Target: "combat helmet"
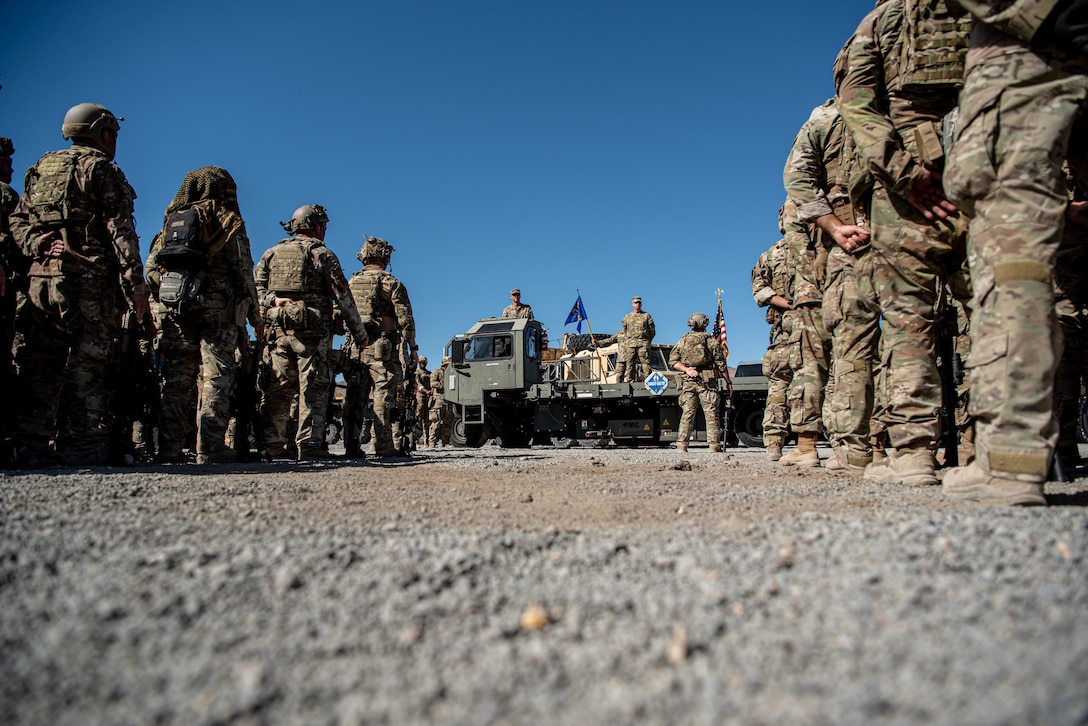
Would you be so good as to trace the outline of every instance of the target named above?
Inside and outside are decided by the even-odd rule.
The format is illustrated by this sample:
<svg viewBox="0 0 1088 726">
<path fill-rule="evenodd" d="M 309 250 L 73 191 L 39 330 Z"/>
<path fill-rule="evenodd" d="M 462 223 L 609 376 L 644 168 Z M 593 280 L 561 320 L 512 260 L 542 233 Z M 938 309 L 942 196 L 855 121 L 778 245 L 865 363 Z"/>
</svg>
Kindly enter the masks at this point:
<svg viewBox="0 0 1088 726">
<path fill-rule="evenodd" d="M 281 227 L 289 234 L 293 234 L 303 231 L 311 231 L 322 225 L 326 225 L 330 221 L 325 208 L 317 204 L 309 204 L 300 207 L 295 210 L 290 220 L 286 222 L 280 222 Z"/>
<path fill-rule="evenodd" d="M 81 103 L 69 109 L 65 115 L 62 127 L 62 138 L 67 139 L 96 136 L 104 129 L 120 130 L 119 119 L 102 105 L 91 103 Z"/>
<path fill-rule="evenodd" d="M 692 330 L 697 332 L 701 331 L 705 331 L 709 324 L 709 320 L 708 316 L 701 312 L 696 312 L 688 319 L 687 324 Z"/>
<path fill-rule="evenodd" d="M 419 365 L 425 367 L 428 362 L 428 358 L 425 356 L 420 356 L 419 359 Z"/>
<path fill-rule="evenodd" d="M 11 138 L 0 136 L 0 158 L 9 158 L 13 155 L 15 150 Z"/>
<path fill-rule="evenodd" d="M 360 251 L 357 255 L 357 259 L 365 264 L 367 259 L 374 259 L 381 260 L 384 264 L 388 264 L 392 253 L 396 249 L 384 239 L 371 236 L 368 236 L 365 241 Z"/>
</svg>

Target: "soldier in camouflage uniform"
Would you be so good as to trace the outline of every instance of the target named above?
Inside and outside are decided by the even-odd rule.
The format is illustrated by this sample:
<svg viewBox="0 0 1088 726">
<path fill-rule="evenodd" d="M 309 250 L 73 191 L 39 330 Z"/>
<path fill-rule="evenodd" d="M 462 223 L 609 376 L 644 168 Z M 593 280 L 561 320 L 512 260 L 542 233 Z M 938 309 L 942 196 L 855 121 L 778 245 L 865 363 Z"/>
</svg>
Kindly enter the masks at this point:
<svg viewBox="0 0 1088 726">
<path fill-rule="evenodd" d="M 430 430 L 429 413 L 432 397 L 430 378 L 431 372 L 426 368 L 428 360 L 426 356 L 421 356 L 415 373 L 416 379 L 415 397 L 416 415 L 418 425 L 422 432 L 422 441 L 417 443 L 426 446 L 430 444 Z"/>
<path fill-rule="evenodd" d="M 789 363 L 791 370 L 791 380 L 787 394 L 791 428 L 798 436 L 798 448 L 780 459 L 783 466 L 815 467 L 820 466 L 820 459 L 815 447 L 822 427 L 824 392 L 827 386 L 831 343 L 823 322 L 822 307 L 822 285 L 827 253 L 809 225 L 798 222 L 795 204 L 788 199 L 782 208 L 781 217 L 788 252 L 791 257 L 792 278 L 789 286 L 792 309 L 789 319 L 794 335 L 790 342 Z"/>
<path fill-rule="evenodd" d="M 768 389 L 763 421 L 763 437 L 769 461 L 780 461 L 782 454 L 782 449 L 789 431 L 789 411 L 787 403 L 787 391 L 792 378 L 792 371 L 789 364 L 789 355 L 793 339 L 797 337 L 785 318 L 791 314 L 792 306 L 789 297 L 790 272 L 791 264 L 785 239 L 781 239 L 761 255 L 751 273 L 753 298 L 758 306 L 768 308 L 766 318 L 771 327 L 769 334 L 769 346 L 763 358 L 763 373 L 768 379 Z"/>
<path fill-rule="evenodd" d="M 949 270 L 959 268 L 965 251 L 966 225 L 941 190 L 941 173 L 943 169 L 942 120 L 956 106 L 971 21 L 951 11 L 944 0 L 888 0 L 866 15 L 836 60 L 836 104 L 865 166 L 872 175 L 870 214 L 874 285 L 882 313 L 881 363 L 884 374 L 884 418 L 894 452 L 887 460 L 867 465 L 865 475 L 870 482 L 936 485 L 934 453 L 939 432 L 941 385 L 936 364 L 936 314 L 939 292 Z M 851 198 L 861 199 L 871 184 L 860 177 L 852 183 Z"/>
<path fill-rule="evenodd" d="M 823 320 L 831 339 L 832 355 L 828 393 L 830 399 L 828 432 L 835 454 L 826 462 L 829 469 L 862 470 L 873 458 L 870 421 L 874 408 L 874 368 L 879 362 L 879 308 L 872 285 L 872 257 L 869 253 L 869 232 L 864 228 L 866 211 L 850 202 L 849 187 L 856 161 L 852 138 L 846 130 L 834 101 L 830 100 L 815 109 L 796 137 L 784 173 L 784 184 L 802 224 L 814 224 L 829 249 L 823 293 Z"/>
<path fill-rule="evenodd" d="M 348 330 L 361 349 L 366 347 L 368 338 L 338 259 L 323 243 L 329 219 L 322 206 L 311 204 L 298 208 L 289 221 L 280 224 L 290 236 L 262 254 L 254 275 L 259 300 L 263 312 L 273 379 L 264 399 L 263 412 L 266 423 L 266 458 L 281 458 L 285 453 L 287 424 L 294 396 L 298 394 L 298 405 L 296 442 L 299 460 L 331 458 L 330 454 L 323 449 L 328 392 L 331 381 L 328 359 L 332 346 L 332 329 L 334 305 L 338 306 Z"/>
<path fill-rule="evenodd" d="M 969 261 L 974 295 L 971 316 L 971 411 L 976 417 L 976 458 L 971 464 L 947 472 L 943 488 L 947 497 L 990 504 L 1045 505 L 1044 487 L 1058 431 L 1052 414 L 1054 375 L 1060 355 L 1061 340 L 1054 310 L 1054 268 L 1066 224 L 1088 222 L 1088 203 L 1069 200 L 1060 164 L 1066 159 L 1078 175 L 1088 174 L 1088 3 L 1083 0 L 960 0 L 959 4 L 977 19 L 971 42 L 966 81 L 961 99 L 958 135 L 950 153 L 945 185 L 951 199 L 971 216 Z"/>
<path fill-rule="evenodd" d="M 13 173 L 12 160 L 14 149 L 11 139 L 0 136 L 0 390 L 11 391 L 14 372 L 12 365 L 11 351 L 14 334 L 14 316 L 18 289 L 25 288 L 27 261 L 18 248 L 11 234 L 8 218 L 18 204 L 19 196 L 10 185 Z M 0 416 L 0 439 L 5 445 L 0 464 L 6 463 L 11 452 L 7 449 L 7 443 L 14 426 L 16 410 L 14 406 L 8 406 Z"/>
<path fill-rule="evenodd" d="M 632 300 L 632 312 L 626 314 L 622 319 L 621 330 L 623 337 L 621 352 L 624 358 L 625 373 L 623 380 L 632 382 L 644 380 L 652 371 L 649 354 L 650 345 L 656 333 L 655 325 L 652 316 L 642 310 L 642 298 L 636 295 Z"/>
<path fill-rule="evenodd" d="M 684 335 L 673 348 L 668 361 L 671 368 L 681 373 L 681 391 L 679 402 L 682 408 L 682 413 L 676 446 L 678 451 L 687 451 L 688 443 L 694 429 L 698 406 L 701 404 L 707 427 L 707 438 L 710 453 L 720 452 L 721 448 L 720 397 L 717 380 L 728 377 L 725 357 L 718 339 L 705 332 L 710 319 L 700 311 L 689 318 L 688 325 L 693 331 Z"/>
<path fill-rule="evenodd" d="M 533 319 L 533 312 L 531 306 L 522 303 L 520 289 L 516 288 L 510 290 L 511 304 L 504 308 L 501 318 L 518 318 Z"/>
<path fill-rule="evenodd" d="M 432 394 L 431 407 L 428 418 L 430 422 L 430 447 L 435 448 L 449 445 L 452 422 L 452 405 L 443 398 L 445 387 L 445 377 L 451 361 L 449 357 L 444 357 L 440 367 L 430 373 L 430 386 Z"/>
<path fill-rule="evenodd" d="M 371 331 L 370 342 L 361 350 L 362 360 L 369 373 L 363 376 L 362 401 L 372 396 L 374 416 L 374 454 L 380 458 L 395 455 L 393 423 L 402 417 L 395 415 L 398 391 L 403 397 L 404 372 L 401 362 L 402 346 L 407 343 L 410 354 L 408 369 L 413 372 L 418 362 L 418 347 L 415 341 L 415 325 L 409 296 L 403 283 L 386 270 L 394 249 L 384 238 L 368 237 L 357 256 L 365 267 L 352 276 L 348 284 L 362 319 Z M 405 455 L 409 452 L 405 450 L 398 453 Z"/>
<path fill-rule="evenodd" d="M 1055 378 L 1054 414 L 1059 426 L 1057 449 L 1065 466 L 1077 465 L 1081 460 L 1078 447 L 1077 430 L 1079 415 L 1080 398 L 1088 373 L 1088 225 L 1080 224 L 1071 218 L 1066 221 L 1053 275 L 1056 311 L 1062 334 L 1062 351 Z M 1082 183 L 1067 166 L 1066 176 L 1071 204 L 1084 206 L 1088 201 L 1088 184 Z"/>
<path fill-rule="evenodd" d="M 22 252 L 31 259 L 28 295 L 21 299 L 16 314 L 14 348 L 19 417 L 16 440 L 21 465 L 43 465 L 51 456 L 51 439 L 63 464 L 103 464 L 107 456 L 111 382 L 106 376 L 125 300 L 134 310 L 139 320 L 151 324 L 133 212 L 134 191 L 114 161 L 119 126 L 117 118 L 101 105 L 85 103 L 69 109 L 62 126 L 62 136 L 73 141 L 69 149 L 47 153 L 27 172 L 23 196 L 11 217 L 11 231 Z"/>
<path fill-rule="evenodd" d="M 209 165 L 187 173 L 176 195 L 164 214 L 164 227 L 156 236 L 144 269 L 161 335 L 157 346 L 162 359 L 162 397 L 159 436 L 159 458 L 166 462 L 179 462 L 187 428 L 192 424 L 191 402 L 194 387 L 200 388 L 197 418 L 197 463 L 236 461 L 234 452 L 224 448 L 239 346 L 248 344 L 247 317 L 256 329 L 259 342 L 264 337 L 253 274 L 253 262 L 245 226 L 238 207 L 236 182 L 225 169 Z M 179 294 L 168 286 L 184 278 L 196 286 Z M 181 239 L 187 232 L 198 245 L 191 252 Z"/>
</svg>

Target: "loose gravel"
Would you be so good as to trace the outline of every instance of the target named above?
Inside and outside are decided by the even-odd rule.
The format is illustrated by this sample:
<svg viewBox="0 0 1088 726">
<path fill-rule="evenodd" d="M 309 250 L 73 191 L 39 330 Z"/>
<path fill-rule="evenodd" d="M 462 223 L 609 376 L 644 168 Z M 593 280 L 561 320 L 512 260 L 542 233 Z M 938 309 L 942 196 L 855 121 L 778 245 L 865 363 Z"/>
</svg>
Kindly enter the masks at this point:
<svg viewBox="0 0 1088 726">
<path fill-rule="evenodd" d="M 1088 724 L 1088 479 L 1047 486 L 1050 508 L 986 509 L 944 501 L 938 488 L 876 487 L 855 475 L 783 468 L 748 448 L 713 456 L 704 449 L 497 449 L 420 451 L 415 457 L 364 464 L 329 463 L 92 469 L 0 474 L 0 715 L 11 724 L 600 724 L 645 723 L 694 724 Z"/>
</svg>

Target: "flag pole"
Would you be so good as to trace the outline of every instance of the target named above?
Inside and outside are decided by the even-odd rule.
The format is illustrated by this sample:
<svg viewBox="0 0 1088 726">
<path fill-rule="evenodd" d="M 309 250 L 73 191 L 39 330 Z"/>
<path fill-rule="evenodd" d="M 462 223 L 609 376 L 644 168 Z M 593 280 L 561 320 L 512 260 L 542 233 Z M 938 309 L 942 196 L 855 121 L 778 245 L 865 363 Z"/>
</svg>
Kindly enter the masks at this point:
<svg viewBox="0 0 1088 726">
<path fill-rule="evenodd" d="M 596 341 L 589 320 L 588 315 L 584 318 L 593 343 L 593 349 L 598 359 L 601 371 L 606 381 L 607 378 L 607 373 L 603 359 L 599 350 L 596 345 Z M 580 291 L 576 287 L 577 298 L 580 302 Z M 584 310 L 584 301 L 582 304 Z"/>
</svg>

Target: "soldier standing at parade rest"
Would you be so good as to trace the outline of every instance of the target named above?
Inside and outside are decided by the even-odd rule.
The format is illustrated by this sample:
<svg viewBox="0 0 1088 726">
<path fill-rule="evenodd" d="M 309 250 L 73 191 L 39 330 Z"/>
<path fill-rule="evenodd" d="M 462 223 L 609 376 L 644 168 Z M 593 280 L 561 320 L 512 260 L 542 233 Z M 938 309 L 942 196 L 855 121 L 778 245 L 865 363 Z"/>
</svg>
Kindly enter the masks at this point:
<svg viewBox="0 0 1088 726">
<path fill-rule="evenodd" d="M 1054 376 L 1062 343 L 1056 328 L 1052 288 L 1056 258 L 1066 223 L 1088 226 L 1088 202 L 1070 201 L 1060 165 L 1066 160 L 1081 177 L 1088 175 L 1088 0 L 958 0 L 976 20 L 967 61 L 966 81 L 960 101 L 959 130 L 950 153 L 945 183 L 950 199 L 970 214 L 970 269 L 974 296 L 971 315 L 971 413 L 976 416 L 976 458 L 969 465 L 948 471 L 943 480 L 944 494 L 951 498 L 996 505 L 1045 505 L 1044 488 L 1057 435 L 1052 409 Z"/>
<path fill-rule="evenodd" d="M 504 308 L 501 318 L 516 318 L 533 319 L 533 313 L 531 305 L 521 303 L 521 293 L 519 288 L 510 289 L 510 294 L 511 304 Z"/>
<path fill-rule="evenodd" d="M 881 345 L 884 411 L 889 440 L 894 451 L 886 460 L 866 465 L 865 479 L 882 484 L 936 485 L 934 449 L 940 432 L 941 385 L 936 362 L 936 314 L 939 294 L 950 272 L 960 267 L 966 251 L 966 222 L 944 195 L 941 184 L 944 161 L 941 121 L 957 106 L 971 21 L 943 0 L 886 0 L 864 18 L 836 60 L 836 105 L 873 182 L 851 184 L 851 197 L 857 199 L 870 192 L 870 223 L 874 285 L 882 318 Z"/>
<path fill-rule="evenodd" d="M 224 168 L 208 166 L 188 172 L 164 215 L 164 226 L 155 239 L 145 267 L 160 332 L 158 352 L 163 357 L 161 419 L 159 434 L 159 458 L 165 462 L 178 462 L 191 415 L 192 392 L 199 379 L 199 412 L 197 418 L 197 464 L 236 461 L 235 453 L 223 447 L 229 416 L 230 398 L 237 366 L 236 350 L 249 339 L 245 326 L 247 317 L 256 329 L 258 342 L 263 339 L 263 325 L 258 307 L 250 245 L 238 206 L 236 182 Z"/>
<path fill-rule="evenodd" d="M 108 413 L 112 382 L 105 376 L 126 299 L 140 321 L 152 329 L 133 212 L 135 193 L 114 161 L 119 128 L 118 118 L 100 104 L 84 103 L 72 107 L 65 116 L 61 135 L 73 143 L 68 149 L 46 153 L 26 174 L 23 197 L 11 217 L 11 230 L 20 249 L 30 260 L 28 295 L 21 300 L 16 315 L 13 351 L 16 369 L 19 419 L 16 435 L 18 464 L 34 467 L 49 462 L 52 441 L 62 464 L 105 464 L 108 446 Z"/>
<path fill-rule="evenodd" d="M 767 306 L 766 321 L 771 325 L 768 348 L 762 359 L 762 371 L 768 379 L 767 400 L 762 424 L 764 443 L 769 461 L 779 461 L 782 456 L 782 449 L 789 431 L 789 411 L 787 403 L 787 391 L 792 378 L 792 370 L 789 363 L 790 345 L 798 336 L 794 333 L 790 318 L 792 307 L 789 297 L 790 282 L 792 277 L 789 251 L 785 239 L 781 239 L 761 255 L 751 273 L 753 298 L 760 307 Z"/>
<path fill-rule="evenodd" d="M 720 400 L 717 378 L 727 378 L 726 361 L 719 339 L 705 332 L 710 320 L 704 313 L 698 312 L 690 317 L 687 324 L 693 332 L 685 334 L 672 349 L 669 360 L 670 367 L 681 373 L 681 394 L 679 400 L 682 412 L 676 447 L 678 451 L 687 451 L 689 440 L 694 429 L 697 407 L 701 404 L 706 422 L 709 451 L 715 453 L 721 451 Z"/>
<path fill-rule="evenodd" d="M 650 345 L 656 333 L 655 325 L 652 317 L 649 313 L 642 311 L 642 298 L 636 295 L 632 300 L 632 311 L 624 316 L 621 323 L 623 340 L 621 353 L 624 357 L 625 371 L 624 380 L 632 382 L 644 380 L 652 372 L 649 355 Z"/>
<path fill-rule="evenodd" d="M 398 390 L 402 388 L 404 373 L 401 362 L 402 345 L 406 343 L 410 352 L 408 368 L 412 375 L 419 360 L 415 334 L 415 324 L 409 296 L 403 283 L 386 270 L 395 247 L 383 239 L 369 236 L 356 257 L 365 265 L 362 270 L 354 274 L 348 283 L 355 304 L 363 321 L 371 328 L 370 343 L 361 348 L 362 361 L 367 369 L 360 398 L 363 402 L 372 395 L 374 418 L 374 452 L 377 457 L 394 457 L 393 422 Z"/>
<path fill-rule="evenodd" d="M 284 458 L 286 430 L 294 395 L 298 393 L 298 422 L 296 438 L 299 460 L 332 458 L 323 448 L 328 394 L 331 378 L 328 360 L 331 349 L 334 305 L 338 305 L 348 330 L 361 348 L 367 346 L 368 338 L 338 259 L 323 243 L 329 219 L 323 206 L 312 204 L 297 208 L 290 220 L 280 224 L 290 236 L 262 254 L 254 275 L 258 296 L 264 315 L 273 380 L 264 402 L 266 458 Z"/>
</svg>

